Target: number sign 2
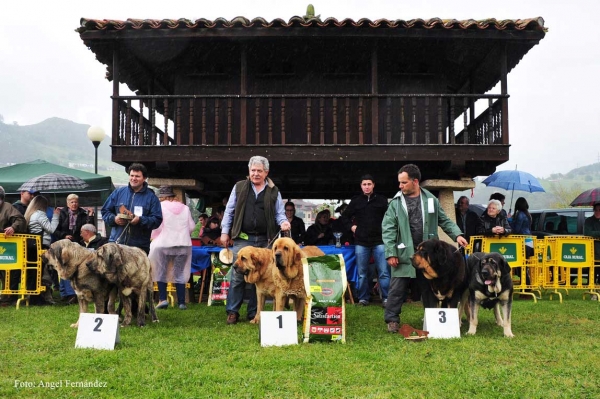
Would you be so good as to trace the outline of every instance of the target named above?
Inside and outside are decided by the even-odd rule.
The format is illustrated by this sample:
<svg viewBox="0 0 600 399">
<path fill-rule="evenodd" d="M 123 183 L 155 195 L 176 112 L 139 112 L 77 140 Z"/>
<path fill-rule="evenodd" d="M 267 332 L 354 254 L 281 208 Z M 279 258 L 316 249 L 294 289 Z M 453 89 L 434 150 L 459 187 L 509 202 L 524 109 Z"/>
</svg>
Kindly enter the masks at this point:
<svg viewBox="0 0 600 399">
<path fill-rule="evenodd" d="M 292 345 L 298 343 L 298 337 L 296 316 L 296 312 L 292 311 L 282 311 L 278 312 L 274 311 L 262 311 L 260 314 L 260 318 L 259 339 L 262 346 L 275 346 Z"/>
<path fill-rule="evenodd" d="M 113 350 L 116 343 L 120 343 L 118 315 L 113 315 L 90 313 L 83 313 L 79 315 L 79 323 L 75 346 L 77 348 L 88 348 Z"/>
<path fill-rule="evenodd" d="M 460 338 L 460 331 L 458 309 L 440 308 L 426 308 L 423 329 L 429 332 L 428 338 Z"/>
</svg>

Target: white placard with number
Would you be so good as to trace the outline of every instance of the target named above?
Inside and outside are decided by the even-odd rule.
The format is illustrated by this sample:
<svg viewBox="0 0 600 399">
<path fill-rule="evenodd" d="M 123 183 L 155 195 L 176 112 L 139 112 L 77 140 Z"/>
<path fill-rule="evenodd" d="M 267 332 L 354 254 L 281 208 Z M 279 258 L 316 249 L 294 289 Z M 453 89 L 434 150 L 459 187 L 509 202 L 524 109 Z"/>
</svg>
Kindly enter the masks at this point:
<svg viewBox="0 0 600 399">
<path fill-rule="evenodd" d="M 298 344 L 297 319 L 296 311 L 262 311 L 260 314 L 260 318 L 259 339 L 262 346 L 278 346 Z"/>
<path fill-rule="evenodd" d="M 453 309 L 447 308 L 426 308 L 423 329 L 424 330 L 429 332 L 428 338 L 460 338 L 460 327 L 459 322 L 458 309 L 454 308 Z"/>
<path fill-rule="evenodd" d="M 120 343 L 119 330 L 119 326 L 118 315 L 114 314 L 83 313 L 79 315 L 79 323 L 75 346 L 77 348 L 88 348 L 113 350 L 116 343 Z"/>
</svg>

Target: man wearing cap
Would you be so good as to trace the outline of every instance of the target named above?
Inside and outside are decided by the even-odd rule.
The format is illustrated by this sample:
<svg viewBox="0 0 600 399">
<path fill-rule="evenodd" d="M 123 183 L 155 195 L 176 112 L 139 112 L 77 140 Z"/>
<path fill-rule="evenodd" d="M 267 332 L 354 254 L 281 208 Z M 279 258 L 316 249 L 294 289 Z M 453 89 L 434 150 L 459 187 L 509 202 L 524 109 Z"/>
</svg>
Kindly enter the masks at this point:
<svg viewBox="0 0 600 399">
<path fill-rule="evenodd" d="M 101 214 L 106 225 L 112 227 L 109 241 L 140 248 L 148 254 L 150 247 L 150 238 L 152 230 L 158 228 L 162 222 L 163 217 L 160 203 L 157 197 L 145 181 L 147 177 L 147 169 L 143 164 L 133 163 L 127 169 L 129 176 L 129 185 L 113 191 L 102 207 Z"/>
<path fill-rule="evenodd" d="M 278 189 L 268 177 L 269 169 L 269 162 L 264 156 L 253 156 L 248 163 L 249 173 L 248 178 L 236 183 L 229 197 L 222 222 L 221 245 L 227 247 L 229 240 L 233 240 L 233 254 L 235 258 L 242 247 L 250 246 L 266 248 L 280 231 L 288 231 L 291 227 L 285 215 L 283 201 Z M 242 304 L 246 285 L 243 274 L 239 273 L 233 268 L 226 304 L 227 324 L 236 324 L 239 318 L 239 310 Z M 255 317 L 257 306 L 255 286 L 252 285 L 250 298 L 247 309 L 247 319 L 251 320 Z"/>
<path fill-rule="evenodd" d="M 13 205 L 22 215 L 24 215 L 27 207 L 35 195 L 39 194 L 39 191 L 32 189 L 33 190 L 29 190 L 21 191 L 20 196 L 20 200 L 16 201 Z"/>
<path fill-rule="evenodd" d="M 177 296 L 179 310 L 186 310 L 185 297 L 185 285 L 190 277 L 192 250 L 191 233 L 195 226 L 190 210 L 186 205 L 178 201 L 171 186 L 161 186 L 158 194 L 161 204 L 163 221 L 159 227 L 152 232 L 151 250 L 149 256 L 153 266 L 153 280 L 157 282 L 159 294 L 159 302 L 156 309 L 164 309 L 168 307 L 167 294 L 167 286 L 168 282 L 174 282 Z M 172 272 L 170 276 L 169 267 L 172 262 Z"/>
<path fill-rule="evenodd" d="M 2 186 L 0 186 L 0 232 L 5 234 L 6 237 L 10 237 L 14 234 L 22 234 L 27 232 L 27 224 L 23 215 L 13 206 L 11 204 L 4 201 L 5 197 L 5 192 Z M 16 270 L 12 270 L 10 273 L 10 290 L 18 290 L 20 271 Z M 4 282 L 4 270 L 0 274 L 0 275 Z"/>
</svg>

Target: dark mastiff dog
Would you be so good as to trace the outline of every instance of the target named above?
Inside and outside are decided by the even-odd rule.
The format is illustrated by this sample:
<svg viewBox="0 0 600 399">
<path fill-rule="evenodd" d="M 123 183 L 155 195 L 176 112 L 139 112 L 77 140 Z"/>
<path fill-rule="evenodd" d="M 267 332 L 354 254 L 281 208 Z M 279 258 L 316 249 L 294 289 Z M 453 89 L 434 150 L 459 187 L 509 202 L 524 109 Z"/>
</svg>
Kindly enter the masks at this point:
<svg viewBox="0 0 600 399">
<path fill-rule="evenodd" d="M 91 270 L 103 276 L 112 283 L 116 284 L 125 313 L 122 325 L 127 327 L 131 322 L 132 317 L 131 300 L 132 293 L 137 298 L 138 306 L 137 324 L 141 327 L 145 325 L 145 305 L 147 299 L 151 317 L 153 322 L 158 322 L 152 297 L 153 287 L 151 264 L 145 252 L 138 248 L 112 243 L 108 243 L 99 248 L 96 252 L 96 256 L 86 264 Z"/>
<path fill-rule="evenodd" d="M 115 286 L 111 283 L 103 276 L 92 271 L 87 267 L 87 263 L 96 257 L 95 252 L 87 249 L 76 243 L 74 243 L 67 239 L 63 239 L 53 243 L 44 255 L 48 267 L 56 270 L 61 279 L 70 280 L 71 284 L 77 295 L 79 306 L 79 313 L 88 313 L 88 302 L 94 302 L 96 313 L 105 313 L 105 301 L 108 300 L 108 312 L 115 315 L 115 308 L 114 304 L 116 296 Z M 78 322 L 71 324 L 71 327 L 78 328 Z"/>
<path fill-rule="evenodd" d="M 478 311 L 480 306 L 487 309 L 494 309 L 496 323 L 504 328 L 504 336 L 509 337 L 514 337 L 511 328 L 511 320 L 513 285 L 510 273 L 510 267 L 502 255 L 495 253 L 487 253 L 475 252 L 468 259 L 467 265 L 470 278 L 468 294 L 469 312 L 469 329 L 467 333 L 472 335 L 476 334 L 478 322 Z"/>
<path fill-rule="evenodd" d="M 468 286 L 468 280 L 466 277 L 466 269 L 464 259 L 461 253 L 451 244 L 435 239 L 430 239 L 419 244 L 412 258 L 412 264 L 417 270 L 422 272 L 424 279 L 420 281 L 422 301 L 425 308 L 434 308 L 438 307 L 453 308 L 458 308 L 462 297 Z"/>
</svg>

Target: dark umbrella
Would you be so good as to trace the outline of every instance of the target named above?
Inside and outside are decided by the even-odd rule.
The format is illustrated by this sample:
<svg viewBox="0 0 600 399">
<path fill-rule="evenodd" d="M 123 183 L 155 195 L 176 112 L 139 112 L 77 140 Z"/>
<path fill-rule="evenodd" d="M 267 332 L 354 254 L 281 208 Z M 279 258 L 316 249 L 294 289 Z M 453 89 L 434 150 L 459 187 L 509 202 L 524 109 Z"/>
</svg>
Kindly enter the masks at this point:
<svg viewBox="0 0 600 399">
<path fill-rule="evenodd" d="M 506 171 L 500 171 L 491 175 L 482 182 L 489 187 L 498 187 L 507 190 L 512 190 L 509 214 L 512 210 L 512 201 L 514 193 L 514 190 L 522 191 L 526 191 L 531 193 L 536 192 L 545 192 L 545 190 L 534 176 L 526 172 L 515 170 L 510 170 Z"/>
<path fill-rule="evenodd" d="M 592 189 L 583 192 L 576 197 L 570 204 L 570 206 L 593 206 L 595 203 L 600 202 L 600 187 Z"/>
<path fill-rule="evenodd" d="M 75 176 L 59 173 L 49 173 L 29 179 L 18 188 L 18 191 L 26 191 L 33 190 L 43 192 L 59 190 L 74 190 L 83 189 L 89 186 L 85 181 Z M 54 194 L 54 203 L 56 207 L 56 194 Z"/>
<path fill-rule="evenodd" d="M 89 186 L 85 181 L 77 177 L 70 175 L 58 173 L 49 173 L 29 179 L 18 188 L 18 191 L 23 191 L 34 190 L 39 191 L 62 190 L 71 189 L 73 190 L 85 188 Z"/>
</svg>

